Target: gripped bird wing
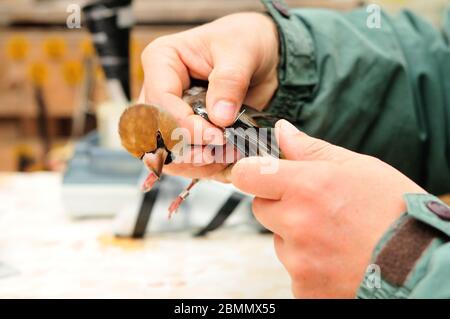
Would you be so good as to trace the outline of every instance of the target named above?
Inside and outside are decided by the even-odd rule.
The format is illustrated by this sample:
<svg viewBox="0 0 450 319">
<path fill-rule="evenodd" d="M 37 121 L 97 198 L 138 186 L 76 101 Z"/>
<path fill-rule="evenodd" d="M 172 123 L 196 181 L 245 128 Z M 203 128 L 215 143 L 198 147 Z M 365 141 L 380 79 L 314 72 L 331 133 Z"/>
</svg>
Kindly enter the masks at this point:
<svg viewBox="0 0 450 319">
<path fill-rule="evenodd" d="M 246 157 L 253 156 L 269 156 L 278 158 L 280 154 L 272 128 L 261 128 L 256 119 L 262 119 L 269 120 L 270 116 L 266 113 L 260 112 L 248 106 L 243 106 L 240 113 L 233 124 L 230 127 L 224 128 L 225 137 L 229 143 L 236 147 L 241 154 Z M 206 106 L 206 89 L 202 87 L 192 87 L 184 92 L 183 99 L 186 102 L 192 107 L 194 113 L 209 121 Z"/>
</svg>

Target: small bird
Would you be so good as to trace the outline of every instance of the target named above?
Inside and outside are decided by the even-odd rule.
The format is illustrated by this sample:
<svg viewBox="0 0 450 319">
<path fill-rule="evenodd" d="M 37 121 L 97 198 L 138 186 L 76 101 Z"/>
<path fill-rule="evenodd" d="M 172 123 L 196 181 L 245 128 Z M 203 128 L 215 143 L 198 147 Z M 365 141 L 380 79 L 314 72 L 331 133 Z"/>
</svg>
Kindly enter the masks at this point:
<svg viewBox="0 0 450 319">
<path fill-rule="evenodd" d="M 126 108 L 121 116 L 119 123 L 119 133 L 122 144 L 127 151 L 144 162 L 151 171 L 143 184 L 143 191 L 149 191 L 160 177 L 162 172 L 163 166 L 171 163 L 175 155 L 172 150 L 182 140 L 171 137 L 173 130 L 177 128 L 178 124 L 172 115 L 163 109 L 152 105 L 136 104 Z M 272 134 L 261 136 L 256 128 L 259 128 L 258 120 L 273 121 L 273 117 L 265 113 L 257 111 L 244 105 L 234 123 L 229 128 L 222 128 L 227 141 L 236 147 L 243 157 L 252 155 L 280 157 L 278 147 L 274 149 L 271 142 L 275 140 Z M 195 86 L 183 92 L 183 100 L 192 107 L 194 113 L 209 121 L 206 109 L 206 88 Z M 193 186 L 199 181 L 194 178 L 189 185 L 172 203 L 169 208 L 169 219 L 186 198 Z M 247 130 L 252 127 L 255 130 Z"/>
</svg>

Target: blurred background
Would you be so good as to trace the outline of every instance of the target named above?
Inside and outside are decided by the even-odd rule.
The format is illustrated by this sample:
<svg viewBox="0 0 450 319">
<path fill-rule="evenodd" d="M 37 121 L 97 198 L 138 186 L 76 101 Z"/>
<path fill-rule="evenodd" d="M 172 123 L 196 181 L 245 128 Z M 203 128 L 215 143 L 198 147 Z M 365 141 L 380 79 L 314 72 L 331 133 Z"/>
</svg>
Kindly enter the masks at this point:
<svg viewBox="0 0 450 319">
<path fill-rule="evenodd" d="M 142 165 L 121 149 L 117 134 L 117 119 L 127 102 L 136 98 L 142 84 L 144 74 L 140 63 L 140 54 L 147 44 L 159 36 L 181 31 L 233 12 L 246 11 L 262 11 L 263 7 L 258 0 L 133 0 L 78 1 L 52 0 L 0 0 L 0 281 L 0 297 L 290 297 L 289 280 L 275 257 L 270 239 L 253 219 L 250 210 L 250 199 L 228 186 L 206 183 L 193 193 L 178 215 L 169 222 L 166 217 L 166 208 L 189 181 L 179 178 L 166 177 L 154 191 L 143 195 L 138 187 L 145 175 Z M 322 7 L 345 11 L 374 2 L 392 14 L 403 8 L 413 9 L 439 27 L 447 0 L 386 0 L 365 2 L 357 0 L 286 0 L 290 7 Z M 222 230 L 206 237 L 221 226 Z"/>
</svg>

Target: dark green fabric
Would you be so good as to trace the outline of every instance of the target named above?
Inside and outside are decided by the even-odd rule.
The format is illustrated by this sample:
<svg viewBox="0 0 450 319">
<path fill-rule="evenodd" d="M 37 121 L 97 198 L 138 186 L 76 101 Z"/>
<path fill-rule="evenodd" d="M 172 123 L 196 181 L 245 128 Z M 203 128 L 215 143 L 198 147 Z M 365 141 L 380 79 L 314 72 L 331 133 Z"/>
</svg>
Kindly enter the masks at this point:
<svg viewBox="0 0 450 319">
<path fill-rule="evenodd" d="M 366 23 L 369 14 L 363 9 L 345 13 L 319 9 L 292 9 L 289 17 L 278 10 L 271 0 L 262 0 L 277 25 L 280 43 L 279 87 L 267 110 L 276 116 L 288 119 L 309 134 L 355 151 L 377 157 L 397 168 L 431 193 L 438 195 L 450 192 L 450 10 L 446 14 L 441 32 L 410 12 L 404 12 L 393 18 L 383 13 L 380 29 L 370 29 Z M 417 262 L 404 285 L 399 288 L 382 279 L 382 288 L 371 288 L 363 281 L 358 292 L 358 298 L 450 298 L 450 244 L 447 239 L 436 238 Z M 408 194 L 405 199 L 409 210 L 397 223 L 407 216 L 411 216 L 441 231 L 445 236 L 450 236 L 450 222 L 442 220 L 429 211 L 426 204 L 429 200 L 439 200 L 430 194 Z M 374 259 L 395 231 L 395 224 L 381 239 L 374 252 Z"/>
<path fill-rule="evenodd" d="M 368 278 L 374 274 L 368 273 L 362 283 L 358 291 L 357 296 L 364 299 L 369 298 L 450 298 L 450 222 L 443 221 L 427 208 L 426 204 L 430 201 L 434 201 L 439 202 L 444 205 L 439 199 L 429 194 L 406 194 L 405 199 L 408 211 L 386 232 L 374 251 L 372 260 L 376 260 L 376 258 L 383 248 L 386 243 L 391 239 L 395 232 L 397 226 L 402 223 L 403 218 L 412 217 L 440 231 L 441 236 L 434 239 L 427 249 L 423 253 L 421 257 L 416 263 L 414 268 L 408 276 L 403 286 L 398 287 L 384 280 L 381 271 L 381 287 L 377 288 L 372 285 Z"/>
<path fill-rule="evenodd" d="M 443 33 L 410 12 L 404 12 L 395 17 L 382 14 L 381 29 L 371 29 L 365 24 L 369 14 L 363 9 L 345 13 L 321 9 L 292 9 L 289 19 L 280 14 L 269 1 L 263 1 L 278 26 L 281 45 L 281 62 L 279 68 L 279 88 L 268 109 L 273 115 L 290 120 L 307 133 L 346 148 L 377 157 L 397 168 L 431 193 L 438 195 L 450 192 L 450 51 L 445 33 L 450 35 L 450 23 Z"/>
</svg>

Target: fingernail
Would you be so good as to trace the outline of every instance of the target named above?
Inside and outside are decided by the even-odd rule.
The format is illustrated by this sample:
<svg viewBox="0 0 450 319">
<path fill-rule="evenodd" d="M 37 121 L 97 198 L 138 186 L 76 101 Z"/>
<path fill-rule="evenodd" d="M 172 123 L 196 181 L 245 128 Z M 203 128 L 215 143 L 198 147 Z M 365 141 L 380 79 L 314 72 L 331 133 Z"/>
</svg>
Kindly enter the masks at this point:
<svg viewBox="0 0 450 319">
<path fill-rule="evenodd" d="M 215 103 L 213 107 L 213 112 L 216 119 L 220 119 L 221 121 L 230 123 L 234 121 L 237 115 L 237 113 L 238 109 L 234 103 L 228 101 L 222 100 L 219 101 Z"/>
<path fill-rule="evenodd" d="M 278 128 L 284 131 L 284 133 L 291 135 L 296 134 L 300 131 L 294 125 L 289 122 L 285 120 L 281 120 L 278 124 Z"/>
</svg>

